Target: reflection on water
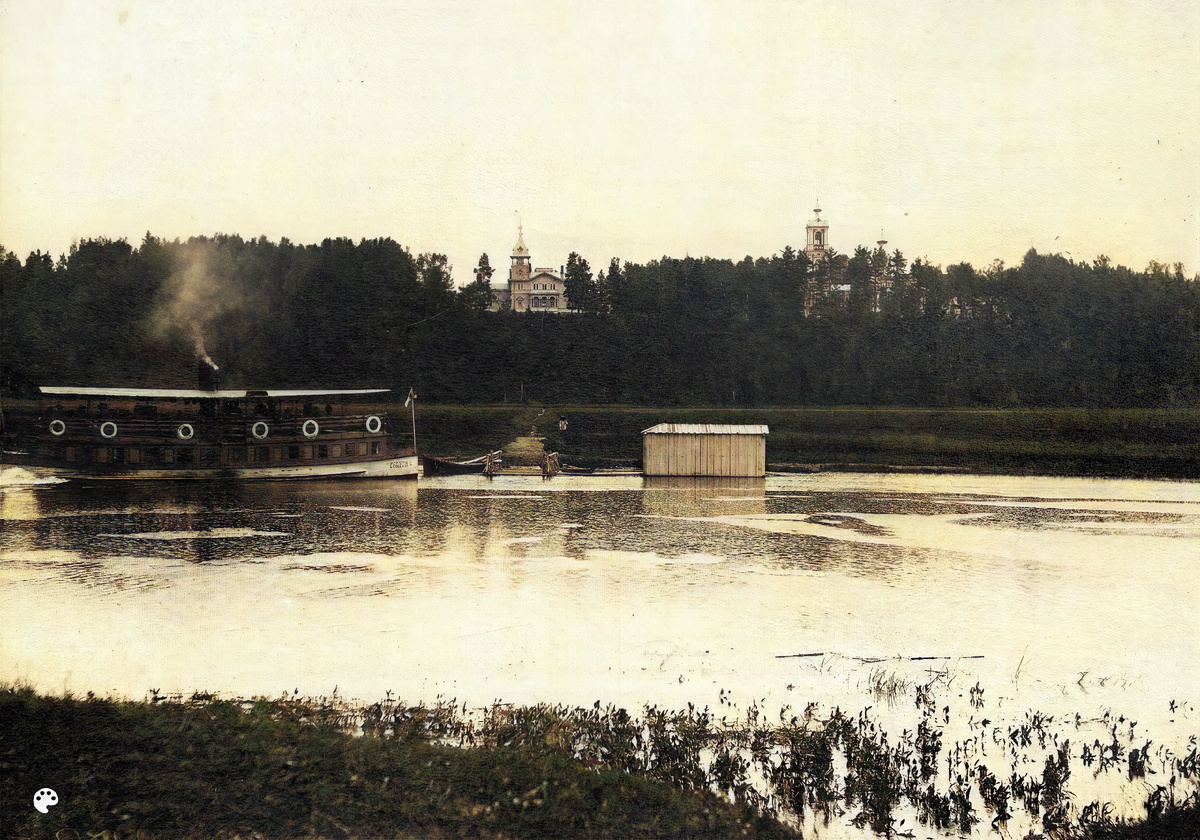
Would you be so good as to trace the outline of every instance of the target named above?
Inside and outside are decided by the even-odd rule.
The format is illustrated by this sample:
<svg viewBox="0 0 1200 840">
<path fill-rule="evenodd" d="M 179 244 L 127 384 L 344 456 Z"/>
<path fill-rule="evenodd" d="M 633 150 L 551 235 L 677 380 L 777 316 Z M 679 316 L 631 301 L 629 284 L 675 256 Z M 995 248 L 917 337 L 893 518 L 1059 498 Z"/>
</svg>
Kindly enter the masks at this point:
<svg viewBox="0 0 1200 840">
<path fill-rule="evenodd" d="M 541 478 L 454 476 L 419 482 L 6 485 L 0 492 L 0 581 L 6 597 L 0 631 L 0 678 L 25 680 L 44 690 L 112 691 L 140 697 L 148 687 L 274 695 L 295 689 L 376 699 L 389 690 L 412 701 L 452 694 L 479 704 L 493 700 L 715 705 L 721 690 L 782 705 L 816 701 L 859 709 L 879 668 L 898 680 L 921 680 L 934 656 L 952 685 L 982 684 L 1011 709 L 1126 709 L 1167 726 L 1169 700 L 1200 695 L 1197 541 L 1200 531 L 1200 484 L 1183 483 L 951 476 L 815 475 L 746 480 L 567 477 Z"/>
<path fill-rule="evenodd" d="M 766 495 L 766 480 L 760 478 L 699 477 L 672 477 L 646 477 L 643 481 L 643 505 L 645 514 L 669 517 L 706 517 L 734 511 L 746 513 L 765 513 Z"/>
</svg>

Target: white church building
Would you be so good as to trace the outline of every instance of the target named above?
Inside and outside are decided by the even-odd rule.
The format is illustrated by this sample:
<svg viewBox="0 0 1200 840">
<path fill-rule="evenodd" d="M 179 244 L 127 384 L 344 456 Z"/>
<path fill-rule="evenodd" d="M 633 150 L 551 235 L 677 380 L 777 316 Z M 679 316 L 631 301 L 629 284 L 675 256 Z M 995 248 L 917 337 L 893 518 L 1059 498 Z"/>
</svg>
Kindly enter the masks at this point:
<svg viewBox="0 0 1200 840">
<path fill-rule="evenodd" d="M 511 264 L 507 283 L 493 284 L 492 289 L 496 296 L 496 302 L 493 308 L 501 311 L 506 310 L 563 313 L 572 312 L 566 295 L 562 267 L 557 272 L 551 267 L 531 267 L 529 252 L 523 240 L 523 229 L 519 226 L 518 239 L 511 256 Z"/>
<path fill-rule="evenodd" d="M 570 313 L 574 312 L 566 295 L 563 266 L 557 272 L 551 267 L 532 267 L 529 251 L 523 240 L 523 226 L 518 227 L 518 238 L 511 255 L 511 264 L 507 280 L 491 284 L 496 298 L 491 310 L 500 311 Z M 814 209 L 815 218 L 807 223 L 804 252 L 814 264 L 824 260 L 832 250 L 829 244 L 829 222 L 821 218 L 820 205 Z M 817 289 L 809 287 L 805 311 L 810 311 L 819 293 L 845 292 L 849 289 Z"/>
</svg>

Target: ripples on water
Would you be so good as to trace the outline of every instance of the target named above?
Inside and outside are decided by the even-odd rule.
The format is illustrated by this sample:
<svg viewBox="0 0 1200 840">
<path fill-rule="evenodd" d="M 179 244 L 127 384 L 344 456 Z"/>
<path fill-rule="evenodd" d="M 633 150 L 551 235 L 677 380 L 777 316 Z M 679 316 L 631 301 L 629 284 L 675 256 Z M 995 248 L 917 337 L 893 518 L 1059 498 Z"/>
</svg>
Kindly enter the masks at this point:
<svg viewBox="0 0 1200 840">
<path fill-rule="evenodd" d="M 1169 701 L 1200 696 L 1197 548 L 1200 542 L 1200 484 L 993 477 L 822 475 L 769 477 L 766 481 L 613 479 L 561 476 L 554 479 L 455 477 L 409 482 L 155 485 L 7 484 L 0 489 L 0 576 L 6 597 L 0 629 L 0 678 L 27 680 L 42 690 L 111 691 L 139 697 L 148 687 L 275 695 L 295 688 L 316 696 L 334 688 L 369 701 L 391 691 L 412 701 L 447 694 L 481 704 L 492 700 L 716 706 L 720 691 L 778 706 L 808 703 L 857 709 L 878 701 L 878 687 L 938 681 L 954 703 L 977 681 L 986 687 L 992 718 L 1039 709 L 1057 714 L 1128 712 L 1167 738 L 1195 733 L 1195 720 L 1176 721 Z"/>
</svg>

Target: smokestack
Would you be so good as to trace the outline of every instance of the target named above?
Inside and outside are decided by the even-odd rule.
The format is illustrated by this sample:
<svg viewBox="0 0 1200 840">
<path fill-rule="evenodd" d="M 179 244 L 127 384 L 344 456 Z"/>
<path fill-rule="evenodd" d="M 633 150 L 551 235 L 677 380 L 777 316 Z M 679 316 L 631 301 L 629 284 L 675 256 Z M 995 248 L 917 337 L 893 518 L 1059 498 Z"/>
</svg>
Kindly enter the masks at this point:
<svg viewBox="0 0 1200 840">
<path fill-rule="evenodd" d="M 219 367 L 206 355 L 202 355 L 198 361 L 198 377 L 199 389 L 205 391 L 215 391 L 219 390 Z"/>
</svg>

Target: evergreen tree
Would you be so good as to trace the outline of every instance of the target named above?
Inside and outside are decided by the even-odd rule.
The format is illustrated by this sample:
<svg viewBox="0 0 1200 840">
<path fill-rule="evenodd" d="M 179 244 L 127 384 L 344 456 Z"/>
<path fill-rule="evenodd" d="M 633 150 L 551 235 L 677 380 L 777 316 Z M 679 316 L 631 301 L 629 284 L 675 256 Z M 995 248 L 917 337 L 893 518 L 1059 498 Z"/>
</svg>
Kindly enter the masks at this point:
<svg viewBox="0 0 1200 840">
<path fill-rule="evenodd" d="M 595 311 L 596 301 L 594 282 L 588 261 L 580 256 L 575 252 L 571 252 L 566 263 L 564 279 L 564 291 L 570 309 L 578 311 Z"/>
<path fill-rule="evenodd" d="M 491 280 L 494 270 L 490 265 L 488 255 L 483 253 L 474 272 L 474 280 L 459 292 L 460 299 L 468 310 L 478 312 L 486 311 L 494 304 L 496 297 L 491 287 Z"/>
</svg>

